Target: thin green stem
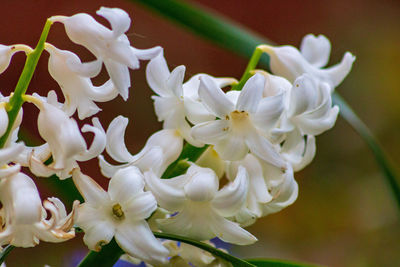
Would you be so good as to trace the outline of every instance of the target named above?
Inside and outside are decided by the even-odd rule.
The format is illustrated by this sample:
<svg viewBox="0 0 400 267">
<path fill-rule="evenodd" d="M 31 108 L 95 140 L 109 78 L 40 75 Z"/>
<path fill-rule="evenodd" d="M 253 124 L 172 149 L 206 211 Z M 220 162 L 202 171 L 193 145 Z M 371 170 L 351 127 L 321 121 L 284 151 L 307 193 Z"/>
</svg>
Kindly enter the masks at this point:
<svg viewBox="0 0 400 267">
<path fill-rule="evenodd" d="M 119 259 L 124 252 L 118 245 L 113 238 L 107 245 L 103 246 L 100 252 L 90 251 L 84 259 L 80 262 L 79 267 L 91 267 L 95 266 L 102 267 L 112 267 Z"/>
<path fill-rule="evenodd" d="M 262 47 L 261 49 L 260 46 L 257 46 L 252 55 L 244 72 L 238 84 L 232 86 L 232 90 L 241 90 L 249 78 L 253 75 L 252 72 L 257 66 L 263 53 Z"/>
<path fill-rule="evenodd" d="M 24 68 L 19 79 L 14 92 L 12 96 L 6 106 L 7 111 L 9 119 L 8 127 L 4 135 L 0 139 L 0 148 L 4 147 L 12 130 L 14 124 L 24 101 L 22 97 L 26 92 L 35 70 L 40 57 L 44 49 L 44 45 L 48 35 L 52 22 L 47 20 L 42 32 L 40 38 L 36 47 L 32 52 L 28 52 Z"/>
</svg>

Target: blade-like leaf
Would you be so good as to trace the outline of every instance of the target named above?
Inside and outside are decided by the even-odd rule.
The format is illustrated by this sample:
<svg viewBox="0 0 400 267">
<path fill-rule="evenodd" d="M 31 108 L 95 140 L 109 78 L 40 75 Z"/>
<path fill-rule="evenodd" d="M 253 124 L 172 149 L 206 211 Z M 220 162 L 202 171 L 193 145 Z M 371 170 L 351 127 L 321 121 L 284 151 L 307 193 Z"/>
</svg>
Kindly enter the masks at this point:
<svg viewBox="0 0 400 267">
<path fill-rule="evenodd" d="M 8 255 L 14 248 L 15 247 L 11 245 L 7 245 L 0 253 L 0 264 L 2 264 L 5 260 Z"/>
</svg>

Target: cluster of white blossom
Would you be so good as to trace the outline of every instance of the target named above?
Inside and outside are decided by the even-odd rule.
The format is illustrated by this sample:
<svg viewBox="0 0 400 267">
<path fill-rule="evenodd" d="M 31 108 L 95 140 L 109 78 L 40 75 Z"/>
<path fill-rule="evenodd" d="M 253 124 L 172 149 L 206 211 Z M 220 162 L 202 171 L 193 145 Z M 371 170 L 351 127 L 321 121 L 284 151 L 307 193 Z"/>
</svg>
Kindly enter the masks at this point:
<svg viewBox="0 0 400 267">
<path fill-rule="evenodd" d="M 175 234 L 201 241 L 207 241 L 216 237 L 233 244 L 245 245 L 253 243 L 258 239 L 243 228 L 253 223 L 259 218 L 279 211 L 296 201 L 298 188 L 293 174 L 311 163 L 316 151 L 315 137 L 334 126 L 339 110 L 332 102 L 331 94 L 350 71 L 354 57 L 347 52 L 339 64 L 325 69 L 330 53 L 330 43 L 325 36 L 306 35 L 299 50 L 291 46 L 274 47 L 263 45 L 258 47 L 269 54 L 272 74 L 262 70 L 254 70 L 241 90 L 228 90 L 239 83 L 235 78 L 218 78 L 205 74 L 197 74 L 185 82 L 185 66 L 178 66 L 170 72 L 161 47 L 142 50 L 132 47 L 125 33 L 129 29 L 131 21 L 127 13 L 120 9 L 102 7 L 96 13 L 109 21 L 111 30 L 97 22 L 92 16 L 82 13 L 71 16 L 53 16 L 49 21 L 62 23 L 71 41 L 85 47 L 97 58 L 94 62 L 82 62 L 75 53 L 45 43 L 45 49 L 49 54 L 48 69 L 51 76 L 59 85 L 65 101 L 59 103 L 56 91 L 50 91 L 47 96 L 23 95 L 24 101 L 33 103 L 40 111 L 37 120 L 38 131 L 46 143 L 36 147 L 30 147 L 18 140 L 18 131 L 23 117 L 22 108 L 4 146 L 0 151 L 0 246 L 8 244 L 23 247 L 36 246 L 40 241 L 61 242 L 74 237 L 74 224 L 84 231 L 84 243 L 92 250 L 98 251 L 113 238 L 126 253 L 130 260 L 138 259 L 149 264 L 191 266 L 226 266 L 227 264 L 207 253 L 200 253 L 189 246 L 170 241 L 160 242 L 151 231 Z M 120 95 L 125 100 L 129 97 L 130 79 L 129 69 L 139 69 L 139 60 L 150 60 L 146 69 L 146 77 L 149 85 L 156 95 L 152 97 L 158 120 L 163 122 L 163 129 L 153 134 L 139 153 L 133 156 L 125 146 L 124 137 L 128 119 L 121 116 L 116 117 L 105 132 L 98 118 L 93 117 L 91 125 L 84 125 L 80 130 L 76 120 L 71 117 L 76 111 L 80 120 L 91 117 L 101 110 L 95 103 L 109 101 Z M 37 177 L 47 177 L 55 174 L 61 179 L 71 178 L 86 202 L 75 204 L 68 215 L 61 200 L 52 197 L 42 203 L 35 182 L 21 171 L 24 167 Z M 177 160 L 185 144 L 207 148 L 195 162 L 181 160 L 188 165 L 187 171 L 175 177 L 161 178 L 168 167 Z M 110 178 L 107 192 L 94 179 L 82 173 L 78 163 L 97 157 L 103 175 Z M 24 45 L 0 46 L 0 72 L 4 71 L 10 63 L 12 55 L 20 50 L 28 54 L 32 51 Z M 0 137 L 5 134 L 9 123 L 7 106 L 10 96 L 0 96 Z M 103 63 L 110 79 L 101 86 L 94 86 L 91 79 L 100 73 Z M 121 165 L 113 165 L 107 162 L 101 154 L 104 150 Z M 88 131 L 95 135 L 89 147 L 83 136 Z"/>
</svg>

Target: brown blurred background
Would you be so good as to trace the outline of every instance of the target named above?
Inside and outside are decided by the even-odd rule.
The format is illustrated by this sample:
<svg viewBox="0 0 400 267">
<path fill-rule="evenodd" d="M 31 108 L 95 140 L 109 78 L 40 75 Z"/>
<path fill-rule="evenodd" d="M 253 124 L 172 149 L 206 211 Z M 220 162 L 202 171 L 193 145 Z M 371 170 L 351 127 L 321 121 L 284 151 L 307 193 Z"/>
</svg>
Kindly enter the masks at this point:
<svg viewBox="0 0 400 267">
<path fill-rule="evenodd" d="M 317 156 L 312 164 L 296 175 L 300 188 L 299 197 L 295 204 L 279 213 L 263 218 L 248 229 L 260 239 L 255 245 L 244 247 L 233 247 L 232 252 L 241 257 L 264 257 L 303 261 L 333 266 L 400 266 L 400 243 L 399 210 L 391 196 L 383 177 L 366 145 L 344 120 L 339 118 L 335 128 L 318 137 Z M 400 70 L 400 1 L 358 0 L 316 1 L 307 0 L 267 1 L 198 0 L 193 2 L 217 11 L 279 44 L 290 44 L 298 46 L 303 36 L 308 33 L 324 34 L 333 42 L 331 64 L 338 63 L 345 51 L 350 51 L 357 56 L 353 70 L 338 90 L 377 136 L 397 168 L 400 161 L 400 104 L 400 90 L 398 81 Z M 70 15 L 80 12 L 85 12 L 93 15 L 100 6 L 121 7 L 131 15 L 133 24 L 128 33 L 132 45 L 138 48 L 147 48 L 157 45 L 163 46 L 167 60 L 171 69 L 179 65 L 186 65 L 188 78 L 195 73 L 204 72 L 217 76 L 231 76 L 239 78 L 246 65 L 246 60 L 209 43 L 136 4 L 128 1 L 47 1 L 43 0 L 29 1 L 2 0 L 0 5 L 2 12 L 0 19 L 0 44 L 24 43 L 34 46 L 38 39 L 46 18 L 52 15 Z M 135 153 L 140 149 L 149 135 L 162 127 L 156 121 L 150 97 L 151 92 L 146 84 L 144 70 L 146 62 L 142 62 L 142 69 L 132 72 L 133 88 L 127 104 L 119 98 L 111 102 L 99 105 L 104 109 L 99 115 L 105 128 L 118 113 L 131 118 L 126 137 L 126 142 L 131 152 Z M 72 266 L 87 252 L 79 236 L 74 240 L 59 244 L 43 244 L 31 249 L 15 249 L 7 260 L 7 266 Z M 48 55 L 44 53 L 28 92 L 39 91 L 43 94 L 52 89 L 59 90 L 46 71 Z M 52 27 L 48 40 L 59 48 L 73 50 L 85 60 L 93 59 L 84 49 L 71 43 L 67 38 L 62 26 L 57 24 Z M 1 93 L 5 94 L 13 90 L 23 66 L 24 56 L 16 55 L 9 69 L 0 78 Z M 35 108 L 26 106 L 25 111 L 24 129 L 35 129 Z M 95 162 L 83 166 L 83 171 L 90 174 L 103 184 L 107 184 L 107 180 L 99 176 Z M 40 185 L 42 196 L 59 195 L 44 179 L 34 179 Z M 99 83 L 107 78 L 103 76 L 95 81 Z"/>
</svg>

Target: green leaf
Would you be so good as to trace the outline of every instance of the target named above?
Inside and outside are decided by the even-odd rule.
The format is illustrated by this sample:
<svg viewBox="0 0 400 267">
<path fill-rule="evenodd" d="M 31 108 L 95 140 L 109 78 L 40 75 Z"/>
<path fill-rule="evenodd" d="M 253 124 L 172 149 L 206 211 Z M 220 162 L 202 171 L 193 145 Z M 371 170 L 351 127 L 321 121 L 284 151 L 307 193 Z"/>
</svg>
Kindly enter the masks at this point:
<svg viewBox="0 0 400 267">
<path fill-rule="evenodd" d="M 258 36 L 242 26 L 231 21 L 222 15 L 215 12 L 207 10 L 203 7 L 193 5 L 176 0 L 130 0 L 139 3 L 145 6 L 187 29 L 221 46 L 249 59 L 257 45 L 264 44 L 268 44 L 273 45 L 274 43 L 265 38 Z M 333 97 L 335 102 L 340 108 L 340 114 L 363 139 L 367 144 L 371 150 L 389 185 L 399 208 L 400 208 L 400 190 L 399 179 L 397 174 L 391 165 L 381 147 L 371 132 L 352 110 L 348 104 L 343 100 L 336 91 Z M 269 58 L 265 53 L 259 62 L 265 69 L 270 70 L 269 65 Z"/>
<path fill-rule="evenodd" d="M 272 259 L 246 259 L 247 262 L 253 264 L 254 266 L 261 267 L 321 267 L 321 266 L 304 263 L 299 263 L 295 262 L 287 261 Z"/>
</svg>

